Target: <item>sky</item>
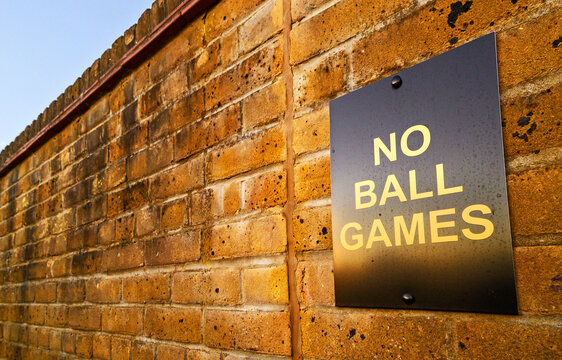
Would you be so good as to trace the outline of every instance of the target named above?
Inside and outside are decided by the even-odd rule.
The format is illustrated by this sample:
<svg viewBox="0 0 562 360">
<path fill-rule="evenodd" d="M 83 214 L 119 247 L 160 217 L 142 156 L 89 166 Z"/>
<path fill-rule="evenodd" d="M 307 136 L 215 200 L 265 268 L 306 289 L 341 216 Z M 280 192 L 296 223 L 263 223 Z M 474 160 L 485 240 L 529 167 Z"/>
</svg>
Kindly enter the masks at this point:
<svg viewBox="0 0 562 360">
<path fill-rule="evenodd" d="M 0 151 L 19 135 L 37 116 L 87 69 L 127 29 L 136 22 L 144 10 L 151 7 L 153 0 L 2 0 L 0 4 L 0 41 L 2 45 L 0 52 Z"/>
</svg>

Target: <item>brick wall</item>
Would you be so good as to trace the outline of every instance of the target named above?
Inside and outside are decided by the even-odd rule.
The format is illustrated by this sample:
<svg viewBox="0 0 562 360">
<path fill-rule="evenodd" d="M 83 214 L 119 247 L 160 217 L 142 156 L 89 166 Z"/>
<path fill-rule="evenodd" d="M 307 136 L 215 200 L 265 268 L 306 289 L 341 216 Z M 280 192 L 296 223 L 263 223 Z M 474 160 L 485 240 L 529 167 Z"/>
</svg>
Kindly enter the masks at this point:
<svg viewBox="0 0 562 360">
<path fill-rule="evenodd" d="M 198 16 L 74 116 L 69 123 L 0 178 L 0 357 L 13 359 L 66 358 L 127 359 L 364 359 L 368 358 L 511 359 L 553 359 L 562 356 L 562 214 L 560 204 L 562 189 L 562 96 L 562 7 L 559 1 L 429 1 L 223 0 Z M 520 316 L 505 316 L 445 312 L 335 308 L 334 297 L 330 201 L 329 100 L 451 49 L 491 31 L 497 31 L 500 89 L 517 286 Z M 5 161 L 99 79 L 132 45 L 151 32 L 179 2 L 158 0 L 114 46 L 116 52 L 103 56 L 24 133 L 0 158 Z"/>
</svg>

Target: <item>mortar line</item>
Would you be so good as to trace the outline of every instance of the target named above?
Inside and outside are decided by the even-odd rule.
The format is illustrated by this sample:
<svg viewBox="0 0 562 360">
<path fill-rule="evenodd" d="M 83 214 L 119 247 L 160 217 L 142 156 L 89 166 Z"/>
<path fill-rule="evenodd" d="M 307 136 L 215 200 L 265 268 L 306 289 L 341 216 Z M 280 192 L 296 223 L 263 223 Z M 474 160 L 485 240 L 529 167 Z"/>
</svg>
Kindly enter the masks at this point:
<svg viewBox="0 0 562 360">
<path fill-rule="evenodd" d="M 284 79 L 286 87 L 285 133 L 287 154 L 285 163 L 285 167 L 287 179 L 287 201 L 283 212 L 286 219 L 287 255 L 287 264 L 289 295 L 289 305 L 291 332 L 291 348 L 292 358 L 299 360 L 303 358 L 302 353 L 302 342 L 300 318 L 300 310 L 297 296 L 298 292 L 296 275 L 298 262 L 296 255 L 296 251 L 293 239 L 293 214 L 296 206 L 295 201 L 295 177 L 294 173 L 295 159 L 295 153 L 293 147 L 293 110 L 294 104 L 293 81 L 293 75 L 290 62 L 290 33 L 292 24 L 291 9 L 291 0 L 283 0 L 283 66 L 282 75 Z"/>
</svg>

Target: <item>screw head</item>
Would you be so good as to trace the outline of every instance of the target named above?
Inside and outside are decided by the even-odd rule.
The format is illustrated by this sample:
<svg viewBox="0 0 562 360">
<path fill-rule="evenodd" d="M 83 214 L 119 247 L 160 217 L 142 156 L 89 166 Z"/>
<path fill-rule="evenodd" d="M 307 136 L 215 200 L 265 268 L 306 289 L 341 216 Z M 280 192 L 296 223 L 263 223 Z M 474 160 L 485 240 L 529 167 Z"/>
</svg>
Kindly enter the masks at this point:
<svg viewBox="0 0 562 360">
<path fill-rule="evenodd" d="M 414 303 L 415 302 L 415 298 L 412 294 L 408 293 L 404 293 L 402 296 L 402 300 L 408 305 L 410 305 Z"/>
<path fill-rule="evenodd" d="M 391 81 L 391 84 L 394 89 L 398 89 L 402 84 L 402 80 L 400 76 L 397 75 L 393 77 Z"/>
</svg>

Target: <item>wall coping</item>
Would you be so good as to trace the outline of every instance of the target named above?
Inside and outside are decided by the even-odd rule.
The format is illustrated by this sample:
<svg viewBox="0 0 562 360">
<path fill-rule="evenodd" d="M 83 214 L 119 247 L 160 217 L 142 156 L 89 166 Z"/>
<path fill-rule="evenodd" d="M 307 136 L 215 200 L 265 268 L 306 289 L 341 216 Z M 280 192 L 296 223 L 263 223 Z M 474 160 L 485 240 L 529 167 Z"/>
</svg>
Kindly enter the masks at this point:
<svg viewBox="0 0 562 360">
<path fill-rule="evenodd" d="M 137 23 L 126 30 L 122 36 L 115 40 L 111 48 L 107 50 L 71 85 L 55 100 L 21 133 L 7 146 L 0 152 L 0 178 L 36 149 L 61 130 L 78 114 L 84 111 L 128 72 L 136 67 L 150 54 L 161 48 L 167 40 L 176 34 L 192 20 L 219 0 L 155 0 L 151 8 L 144 11 Z"/>
</svg>

